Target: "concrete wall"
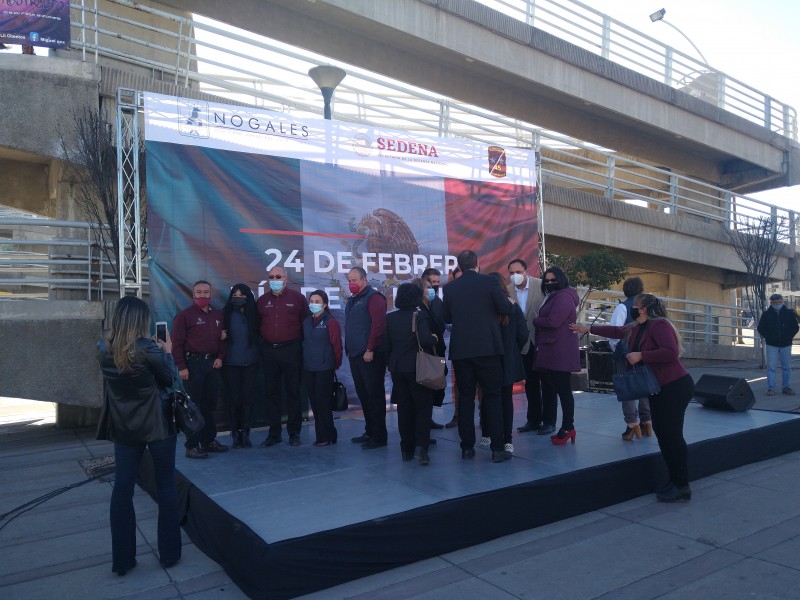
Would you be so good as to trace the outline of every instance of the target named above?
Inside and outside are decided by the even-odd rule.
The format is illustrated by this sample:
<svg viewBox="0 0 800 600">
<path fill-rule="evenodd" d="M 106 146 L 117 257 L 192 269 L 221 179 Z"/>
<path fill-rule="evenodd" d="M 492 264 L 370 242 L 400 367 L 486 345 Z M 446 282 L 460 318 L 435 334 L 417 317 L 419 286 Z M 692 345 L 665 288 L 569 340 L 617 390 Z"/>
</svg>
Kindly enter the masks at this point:
<svg viewBox="0 0 800 600">
<path fill-rule="evenodd" d="M 24 398 L 84 407 L 100 407 L 102 398 L 102 379 L 95 356 L 97 340 L 101 337 L 105 306 L 100 302 L 70 301 L 12 301 L 0 303 L 0 338 L 3 342 L 3 349 L 0 353 L 0 396 Z"/>
</svg>

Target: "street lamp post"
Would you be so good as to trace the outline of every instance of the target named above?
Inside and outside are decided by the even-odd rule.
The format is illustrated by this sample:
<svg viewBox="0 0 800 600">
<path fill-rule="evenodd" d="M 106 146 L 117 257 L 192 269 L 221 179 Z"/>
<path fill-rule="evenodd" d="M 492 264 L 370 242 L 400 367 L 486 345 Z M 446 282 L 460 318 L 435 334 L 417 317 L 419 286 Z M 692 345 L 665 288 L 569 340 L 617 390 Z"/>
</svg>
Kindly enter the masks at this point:
<svg viewBox="0 0 800 600">
<path fill-rule="evenodd" d="M 677 27 L 664 19 L 666 9 L 663 8 L 649 15 L 652 22 L 661 21 L 672 28 L 685 38 L 688 43 L 692 46 L 702 59 L 706 65 L 709 65 L 708 61 L 699 49 L 686 34 Z"/>
<path fill-rule="evenodd" d="M 324 100 L 324 118 L 331 121 L 331 101 L 335 89 L 347 74 L 344 70 L 338 67 L 327 65 L 322 65 L 311 68 L 308 72 L 308 74 L 320 89 Z"/>
</svg>

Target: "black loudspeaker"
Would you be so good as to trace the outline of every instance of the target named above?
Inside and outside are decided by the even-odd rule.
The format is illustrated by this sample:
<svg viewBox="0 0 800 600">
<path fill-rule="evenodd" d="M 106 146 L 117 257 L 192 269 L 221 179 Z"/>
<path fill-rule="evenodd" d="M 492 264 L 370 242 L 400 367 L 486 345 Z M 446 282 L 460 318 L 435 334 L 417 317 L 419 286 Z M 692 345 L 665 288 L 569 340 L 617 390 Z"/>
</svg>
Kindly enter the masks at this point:
<svg viewBox="0 0 800 600">
<path fill-rule="evenodd" d="M 743 413 L 753 407 L 755 400 L 752 390 L 745 379 L 739 378 L 705 374 L 695 383 L 694 397 L 704 407 Z"/>
</svg>

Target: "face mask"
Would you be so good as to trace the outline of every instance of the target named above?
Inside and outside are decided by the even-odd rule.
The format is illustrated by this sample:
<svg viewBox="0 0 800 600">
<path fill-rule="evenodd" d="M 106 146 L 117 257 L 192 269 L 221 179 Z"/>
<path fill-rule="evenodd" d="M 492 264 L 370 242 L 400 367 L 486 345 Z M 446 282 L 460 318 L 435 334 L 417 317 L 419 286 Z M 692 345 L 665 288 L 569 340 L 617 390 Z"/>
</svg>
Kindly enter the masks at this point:
<svg viewBox="0 0 800 600">
<path fill-rule="evenodd" d="M 510 276 L 510 278 L 513 284 L 518 286 L 522 284 L 524 280 L 524 275 L 519 273 L 515 273 Z"/>
<path fill-rule="evenodd" d="M 637 320 L 641 314 L 639 309 L 634 307 L 632 307 L 630 311 L 630 316 L 633 321 Z"/>
<path fill-rule="evenodd" d="M 317 304 L 313 303 L 314 304 L 309 304 L 309 309 L 312 314 L 316 315 L 322 312 L 324 308 L 325 307 L 321 304 Z"/>
<path fill-rule="evenodd" d="M 282 280 L 271 280 L 270 279 L 269 284 L 271 291 L 275 293 L 280 292 L 283 288 L 284 284 Z"/>
<path fill-rule="evenodd" d="M 350 282 L 348 286 L 348 288 L 351 294 L 357 294 L 361 291 L 361 287 L 359 283 L 355 282 Z"/>
<path fill-rule="evenodd" d="M 781 310 L 781 309 L 783 306 L 782 302 L 781 304 L 772 304 L 771 307 L 777 311 Z"/>
<path fill-rule="evenodd" d="M 430 288 L 427 291 L 427 298 L 429 302 L 433 301 L 436 296 L 436 292 L 434 289 Z"/>
<path fill-rule="evenodd" d="M 558 289 L 558 285 L 557 281 L 552 283 L 545 283 L 544 285 L 545 291 L 549 293 L 552 292 L 556 291 Z"/>
<path fill-rule="evenodd" d="M 210 302 L 210 298 L 194 298 L 194 304 L 201 309 L 206 307 L 209 306 Z"/>
<path fill-rule="evenodd" d="M 243 307 L 246 303 L 247 299 L 248 298 L 244 297 L 233 296 L 232 298 L 231 296 L 231 302 L 232 306 L 237 307 Z"/>
<path fill-rule="evenodd" d="M 436 285 L 432 286 L 434 290 L 434 291 L 438 293 L 440 285 L 439 287 L 439 285 Z"/>
</svg>

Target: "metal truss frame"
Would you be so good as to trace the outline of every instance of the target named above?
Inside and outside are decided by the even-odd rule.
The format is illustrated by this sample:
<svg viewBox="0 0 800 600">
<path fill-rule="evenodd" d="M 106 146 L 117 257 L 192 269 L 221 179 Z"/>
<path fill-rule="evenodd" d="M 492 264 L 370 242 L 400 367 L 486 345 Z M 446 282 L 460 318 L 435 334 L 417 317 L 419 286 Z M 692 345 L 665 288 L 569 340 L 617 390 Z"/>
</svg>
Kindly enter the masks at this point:
<svg viewBox="0 0 800 600">
<path fill-rule="evenodd" d="M 142 271 L 142 243 L 139 158 L 140 154 L 139 113 L 143 107 L 143 96 L 139 91 L 121 88 L 117 92 L 116 138 L 117 146 L 117 223 L 118 235 L 119 285 L 120 296 L 133 295 L 141 298 L 143 290 Z"/>
</svg>

